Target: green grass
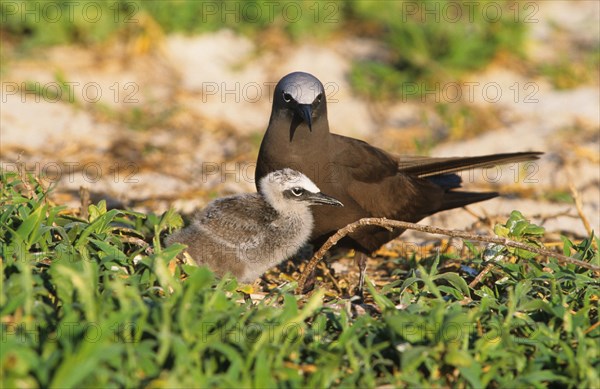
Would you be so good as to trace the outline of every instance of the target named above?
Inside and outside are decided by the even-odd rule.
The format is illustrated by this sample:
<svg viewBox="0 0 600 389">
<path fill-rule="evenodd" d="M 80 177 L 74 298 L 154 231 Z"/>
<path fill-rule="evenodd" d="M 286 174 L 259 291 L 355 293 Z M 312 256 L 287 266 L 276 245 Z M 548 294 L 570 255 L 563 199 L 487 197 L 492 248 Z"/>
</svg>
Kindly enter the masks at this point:
<svg viewBox="0 0 600 389">
<path fill-rule="evenodd" d="M 371 23 L 375 30 L 374 36 L 385 43 L 389 52 L 387 60 L 368 60 L 355 64 L 351 73 L 351 81 L 357 90 L 375 99 L 409 98 L 419 98 L 436 91 L 438 96 L 445 82 L 457 80 L 469 71 L 481 69 L 502 52 L 521 57 L 526 29 L 526 25 L 513 12 L 516 3 L 507 1 L 473 2 L 466 1 L 446 2 L 434 0 L 402 1 L 388 2 L 384 8 L 379 2 L 365 0 L 352 2 L 353 12 L 364 24 Z M 495 9 L 494 13 L 489 12 L 490 8 Z"/>
<path fill-rule="evenodd" d="M 540 73 L 547 78 L 556 89 L 561 90 L 573 89 L 582 85 L 597 82 L 597 70 L 600 66 L 600 55 L 597 50 L 592 53 L 586 53 L 586 57 L 580 60 L 568 59 L 560 60 L 554 63 L 545 63 L 539 66 Z"/>
<path fill-rule="evenodd" d="M 159 216 L 106 208 L 103 202 L 89 207 L 89 219 L 81 219 L 73 212 L 48 200 L 47 193 L 34 178 L 2 172 L 0 207 L 0 245 L 1 249 L 0 306 L 2 332 L 0 354 L 1 387 L 301 387 L 371 387 L 387 384 L 395 386 L 598 387 L 599 354 L 598 301 L 600 289 L 597 277 L 591 272 L 571 265 L 559 266 L 554 259 L 542 266 L 527 253 L 514 252 L 518 261 L 500 261 L 483 283 L 471 289 L 466 282 L 486 265 L 479 250 L 472 245 L 469 259 L 436 254 L 417 262 L 410 258 L 397 259 L 413 269 L 407 277 L 379 288 L 368 287 L 376 308 L 368 314 L 351 315 L 347 301 L 327 297 L 318 289 L 309 297 L 294 295 L 294 283 L 275 289 L 257 304 L 241 292 L 235 279 L 216 279 L 207 268 L 174 264 L 182 245 L 161 249 L 160 238 L 167 230 L 181 225 L 181 218 L 171 211 Z M 532 243 L 541 238 L 544 231 L 528 223 L 521 215 L 515 212 L 498 233 Z M 599 262 L 590 238 L 576 245 L 564 237 L 564 252 L 583 260 Z M 460 260 L 463 265 L 459 272 L 437 272 L 445 263 Z"/>
<path fill-rule="evenodd" d="M 367 60 L 354 64 L 349 79 L 358 92 L 375 99 L 417 98 L 440 89 L 440 83 L 457 80 L 468 71 L 481 69 L 502 52 L 521 56 L 526 24 L 517 16 L 519 5 L 511 1 L 495 1 L 473 2 L 464 0 L 451 3 L 437 0 L 397 1 L 383 2 L 370 0 L 314 2 L 287 0 L 275 2 L 267 0 L 241 1 L 124 0 L 107 2 L 38 0 L 34 2 L 19 1 L 9 2 L 0 9 L 3 22 L 2 31 L 26 51 L 53 44 L 80 44 L 87 45 L 120 40 L 139 46 L 149 46 L 163 34 L 174 33 L 196 34 L 227 28 L 255 39 L 262 45 L 269 46 L 270 37 L 275 37 L 275 47 L 289 41 L 322 40 L 341 36 L 352 37 L 368 37 L 383 42 L 388 51 L 387 59 Z"/>
<path fill-rule="evenodd" d="M 64 0 L 45 0 L 27 1 L 21 0 L 6 2 L 0 8 L 0 17 L 3 21 L 2 30 L 14 39 L 18 40 L 25 49 L 58 44 L 92 44 L 105 42 L 119 36 L 124 39 L 146 34 L 156 36 L 155 32 L 195 34 L 213 31 L 223 28 L 228 28 L 246 35 L 255 35 L 273 27 L 282 31 L 289 39 L 297 39 L 308 36 L 326 36 L 343 25 L 344 2 L 330 2 L 324 4 L 284 0 L 276 2 L 265 0 L 235 1 L 159 0 L 130 0 L 98 1 L 86 0 L 75 2 Z"/>
</svg>

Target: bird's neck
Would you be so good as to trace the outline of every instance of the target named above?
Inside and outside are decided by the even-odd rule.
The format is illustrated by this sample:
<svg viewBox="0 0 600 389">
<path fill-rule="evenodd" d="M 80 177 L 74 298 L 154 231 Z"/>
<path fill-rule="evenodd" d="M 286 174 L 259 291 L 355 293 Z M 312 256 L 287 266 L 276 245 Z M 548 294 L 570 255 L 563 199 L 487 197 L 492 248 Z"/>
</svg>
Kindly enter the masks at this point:
<svg viewBox="0 0 600 389">
<path fill-rule="evenodd" d="M 266 136 L 272 144 L 276 144 L 279 150 L 278 153 L 283 153 L 284 149 L 287 158 L 297 155 L 302 158 L 306 158 L 316 154 L 325 147 L 328 142 L 330 134 L 326 118 L 323 118 L 313 123 L 311 129 L 304 123 L 300 123 L 294 129 L 295 124 L 290 125 L 289 119 L 279 118 L 274 118 L 269 126 L 269 130 Z M 280 131 L 283 127 L 286 131 Z"/>
<path fill-rule="evenodd" d="M 285 168 L 291 168 L 303 173 L 315 182 L 319 182 L 319 177 L 324 177 L 327 173 L 322 171 L 330 166 L 329 161 L 330 155 L 323 151 L 328 149 L 330 135 L 327 123 L 326 116 L 313 123 L 311 132 L 305 123 L 298 124 L 290 141 L 290 117 L 272 116 L 260 149 L 256 174 L 257 181 L 270 172 Z"/>
<path fill-rule="evenodd" d="M 279 212 L 280 216 L 286 219 L 288 224 L 292 225 L 296 231 L 297 234 L 303 236 L 303 240 L 307 239 L 314 226 L 314 217 L 309 206 L 304 204 L 300 206 L 296 207 L 288 207 L 285 211 Z"/>
<path fill-rule="evenodd" d="M 314 219 L 309 205 L 301 202 L 286 201 L 281 197 L 265 193 L 263 193 L 269 205 L 277 212 L 280 217 L 288 220 L 288 222 L 298 227 L 306 225 L 312 227 Z"/>
</svg>

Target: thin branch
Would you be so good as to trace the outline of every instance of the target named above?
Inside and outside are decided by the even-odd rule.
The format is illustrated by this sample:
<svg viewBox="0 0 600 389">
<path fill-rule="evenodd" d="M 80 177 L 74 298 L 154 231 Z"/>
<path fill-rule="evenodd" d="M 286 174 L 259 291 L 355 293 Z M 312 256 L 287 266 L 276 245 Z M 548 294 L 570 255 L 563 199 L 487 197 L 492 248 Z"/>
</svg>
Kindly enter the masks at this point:
<svg viewBox="0 0 600 389">
<path fill-rule="evenodd" d="M 592 233 L 592 229 L 588 219 L 587 218 L 584 213 L 582 201 L 578 191 L 570 181 L 569 188 L 573 199 L 579 216 L 589 237 Z"/>
<path fill-rule="evenodd" d="M 91 203 L 90 198 L 90 194 L 88 188 L 84 186 L 80 186 L 79 192 L 80 196 L 80 215 L 82 219 L 88 220 L 89 218 L 88 207 Z"/>
<path fill-rule="evenodd" d="M 485 276 L 494 268 L 495 264 L 493 263 L 488 263 L 488 264 L 473 280 L 468 286 L 471 288 L 473 288 L 482 281 Z"/>
<path fill-rule="evenodd" d="M 482 242 L 499 244 L 508 247 L 518 248 L 548 257 L 556 258 L 559 263 L 569 263 L 598 272 L 600 272 L 600 267 L 592 264 L 556 253 L 543 248 L 532 246 L 505 238 L 473 234 L 465 231 L 444 229 L 436 227 L 382 218 L 363 218 L 342 228 L 332 235 L 314 255 L 309 262 L 300 277 L 297 290 L 302 292 L 307 279 L 327 251 L 337 244 L 339 240 L 363 226 L 374 225 L 388 229 L 393 228 L 400 228 L 414 230 L 434 234 L 443 235 Z"/>
<path fill-rule="evenodd" d="M 590 327 L 584 331 L 584 335 L 586 335 L 591 332 L 600 325 L 600 321 L 598 321 L 595 323 Z"/>
<path fill-rule="evenodd" d="M 121 241 L 133 244 L 138 246 L 141 247 L 146 255 L 150 255 L 154 254 L 154 248 L 149 244 L 140 238 L 128 236 L 122 236 L 120 237 Z"/>
<path fill-rule="evenodd" d="M 16 165 L 20 180 L 21 179 L 22 186 L 26 189 L 27 193 L 26 196 L 29 198 L 33 198 L 35 194 L 35 190 L 34 190 L 29 182 L 29 178 L 26 172 L 26 170 L 25 163 L 21 161 L 21 153 L 19 153 L 19 154 L 16 161 Z"/>
</svg>

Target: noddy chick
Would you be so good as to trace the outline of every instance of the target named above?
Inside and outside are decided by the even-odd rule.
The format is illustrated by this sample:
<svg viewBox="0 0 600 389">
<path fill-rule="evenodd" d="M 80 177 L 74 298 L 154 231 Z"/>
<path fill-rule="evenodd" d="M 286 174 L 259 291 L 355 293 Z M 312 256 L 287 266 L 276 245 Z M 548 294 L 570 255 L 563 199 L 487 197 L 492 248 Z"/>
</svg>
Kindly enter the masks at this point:
<svg viewBox="0 0 600 389">
<path fill-rule="evenodd" d="M 186 228 L 167 237 L 166 244 L 181 243 L 188 245 L 187 251 L 199 265 L 206 265 L 218 275 L 222 276 L 229 272 L 243 282 L 252 282 L 270 268 L 277 265 L 297 252 L 308 240 L 311 234 L 314 221 L 310 205 L 321 205 L 344 206 L 341 202 L 320 192 L 319 188 L 305 175 L 289 168 L 285 168 L 270 173 L 261 179 L 259 193 L 248 193 L 221 198 L 213 201 L 204 209 L 194 215 L 192 223 Z"/>
</svg>

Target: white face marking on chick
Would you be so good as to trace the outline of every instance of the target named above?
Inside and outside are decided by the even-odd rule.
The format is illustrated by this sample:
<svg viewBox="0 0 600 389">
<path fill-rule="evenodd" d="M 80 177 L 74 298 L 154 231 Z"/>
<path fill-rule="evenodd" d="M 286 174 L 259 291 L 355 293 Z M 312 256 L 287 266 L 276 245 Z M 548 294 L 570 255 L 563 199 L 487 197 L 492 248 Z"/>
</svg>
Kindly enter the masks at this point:
<svg viewBox="0 0 600 389">
<path fill-rule="evenodd" d="M 305 191 L 313 193 L 319 193 L 320 189 L 307 177 L 303 174 L 289 168 L 285 168 L 271 173 L 261 179 L 260 186 L 260 193 L 264 196 L 266 201 L 277 210 L 283 210 L 297 204 L 307 209 L 310 204 L 305 201 L 291 201 L 284 197 L 284 192 L 291 191 L 293 195 L 300 196 Z"/>
</svg>

